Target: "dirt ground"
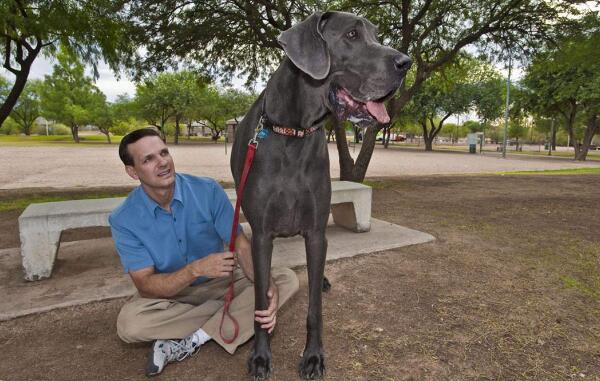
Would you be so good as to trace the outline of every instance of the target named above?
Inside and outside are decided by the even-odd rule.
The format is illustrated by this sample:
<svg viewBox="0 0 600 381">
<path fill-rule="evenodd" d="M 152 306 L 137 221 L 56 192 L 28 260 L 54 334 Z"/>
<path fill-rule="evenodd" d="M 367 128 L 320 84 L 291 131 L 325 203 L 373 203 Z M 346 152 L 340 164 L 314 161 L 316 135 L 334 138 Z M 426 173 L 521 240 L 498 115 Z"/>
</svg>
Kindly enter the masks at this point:
<svg viewBox="0 0 600 381">
<path fill-rule="evenodd" d="M 600 380 L 600 229 L 598 175 L 529 176 L 448 176 L 372 179 L 374 217 L 433 234 L 438 239 L 431 243 L 336 261 L 328 264 L 325 272 L 334 286 L 324 297 L 324 341 L 327 357 L 327 380 Z M 0 322 L 0 380 L 141 380 L 149 346 L 121 344 L 115 333 L 115 320 L 123 300 L 113 300 Z M 304 346 L 307 291 L 305 268 L 297 270 L 301 283 L 300 291 L 279 313 L 278 326 L 272 340 L 274 371 L 273 380 L 298 380 L 296 369 Z M 245 361 L 251 349 L 252 340 L 231 357 L 211 341 L 195 357 L 167 367 L 159 380 L 247 380 Z M 0 241 L 5 248 L 19 241 L 15 229 L 19 211 L 0 212 Z M 90 238 L 108 233 L 104 230 L 73 231 L 68 239 Z M 5 192 L 1 197 L 16 197 Z"/>
</svg>

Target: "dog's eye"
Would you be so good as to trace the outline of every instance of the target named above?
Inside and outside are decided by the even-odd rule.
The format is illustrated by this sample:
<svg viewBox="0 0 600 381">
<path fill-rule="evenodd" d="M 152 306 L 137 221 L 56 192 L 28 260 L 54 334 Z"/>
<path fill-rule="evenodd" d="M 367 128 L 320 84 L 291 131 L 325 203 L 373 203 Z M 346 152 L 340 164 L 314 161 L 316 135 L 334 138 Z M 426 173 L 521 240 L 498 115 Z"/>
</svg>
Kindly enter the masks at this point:
<svg viewBox="0 0 600 381">
<path fill-rule="evenodd" d="M 358 32 L 354 29 L 346 33 L 346 37 L 351 40 L 355 40 L 358 36 Z"/>
</svg>

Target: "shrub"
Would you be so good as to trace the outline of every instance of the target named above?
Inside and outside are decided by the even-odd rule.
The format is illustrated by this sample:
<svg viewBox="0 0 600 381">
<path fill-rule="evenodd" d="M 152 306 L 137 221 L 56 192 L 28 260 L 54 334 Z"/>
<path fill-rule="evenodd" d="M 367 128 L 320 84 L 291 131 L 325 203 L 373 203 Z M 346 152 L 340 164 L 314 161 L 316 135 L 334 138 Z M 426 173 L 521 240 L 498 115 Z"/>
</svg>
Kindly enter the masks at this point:
<svg viewBox="0 0 600 381">
<path fill-rule="evenodd" d="M 71 129 L 67 126 L 63 124 L 59 123 L 56 123 L 52 125 L 49 129 L 50 134 L 55 135 L 71 135 Z M 44 133 L 45 135 L 45 131 L 44 129 Z"/>
<path fill-rule="evenodd" d="M 132 131 L 138 129 L 143 128 L 144 124 L 138 120 L 132 117 L 131 117 L 126 120 L 122 120 L 115 123 L 109 130 L 114 135 L 123 136 Z"/>
<path fill-rule="evenodd" d="M 0 134 L 9 135 L 16 135 L 20 133 L 21 129 L 19 125 L 10 117 L 8 117 L 0 127 Z"/>
</svg>

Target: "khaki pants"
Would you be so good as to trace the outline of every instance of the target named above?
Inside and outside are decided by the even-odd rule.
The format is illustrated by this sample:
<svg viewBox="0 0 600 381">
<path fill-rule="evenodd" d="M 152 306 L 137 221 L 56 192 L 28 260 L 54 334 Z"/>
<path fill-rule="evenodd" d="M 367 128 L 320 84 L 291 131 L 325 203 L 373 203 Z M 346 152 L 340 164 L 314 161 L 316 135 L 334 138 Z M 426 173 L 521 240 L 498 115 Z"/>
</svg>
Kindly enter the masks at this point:
<svg viewBox="0 0 600 381">
<path fill-rule="evenodd" d="M 230 306 L 230 312 L 239 323 L 239 335 L 233 343 L 225 345 L 220 336 L 219 329 L 224 303 L 223 299 L 229 285 L 230 277 L 214 279 L 196 286 L 190 286 L 171 299 L 156 299 L 144 298 L 136 294 L 122 307 L 117 320 L 117 333 L 122 340 L 129 343 L 148 341 L 159 339 L 179 339 L 184 338 L 201 328 L 228 352 L 232 355 L 238 346 L 250 339 L 254 333 L 254 285 L 246 278 L 241 270 L 235 270 L 234 275 L 235 297 Z M 279 298 L 279 309 L 298 289 L 299 285 L 297 276 L 292 270 L 284 268 L 273 268 L 270 273 L 278 288 Z M 226 316 L 223 329 L 225 338 L 233 337 L 233 326 Z"/>
</svg>

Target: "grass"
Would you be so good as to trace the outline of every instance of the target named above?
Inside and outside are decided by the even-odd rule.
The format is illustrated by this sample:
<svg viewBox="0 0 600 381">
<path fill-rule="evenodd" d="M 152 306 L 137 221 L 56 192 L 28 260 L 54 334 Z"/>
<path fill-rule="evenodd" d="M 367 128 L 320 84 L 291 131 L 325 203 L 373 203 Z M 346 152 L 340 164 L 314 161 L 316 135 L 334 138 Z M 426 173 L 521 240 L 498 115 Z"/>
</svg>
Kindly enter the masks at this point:
<svg viewBox="0 0 600 381">
<path fill-rule="evenodd" d="M 433 147 L 433 152 L 437 151 L 448 152 L 462 152 L 466 153 L 469 152 L 468 146 L 462 143 L 457 145 L 445 144 L 435 144 Z M 514 148 L 508 148 L 507 153 L 509 155 L 513 155 L 548 156 L 546 150 L 537 151 L 533 150 L 521 151 L 515 151 Z M 404 142 L 400 143 L 396 143 L 390 142 L 389 147 L 394 148 L 398 147 L 402 148 L 420 150 L 424 151 L 424 144 L 408 143 Z M 574 158 L 574 152 L 568 151 L 553 151 L 552 156 L 564 158 Z M 587 160 L 600 160 L 600 151 L 588 151 Z M 484 148 L 483 153 L 501 153 L 489 147 L 494 147 L 495 146 L 487 144 Z M 480 154 L 479 145 L 477 145 L 477 153 Z M 377 145 L 381 145 L 381 142 L 377 141 Z"/>
<path fill-rule="evenodd" d="M 58 195 L 54 196 L 46 195 L 33 195 L 26 197 L 19 197 L 10 199 L 0 200 L 0 211 L 6 211 L 20 209 L 25 209 L 29 204 L 36 203 L 41 203 L 73 200 L 82 199 L 95 199 L 102 198 L 123 197 L 127 195 L 127 192 L 100 192 L 102 193 L 71 195 Z"/>
<path fill-rule="evenodd" d="M 589 168 L 579 168 L 567 169 L 545 170 L 517 171 L 512 171 L 491 173 L 497 175 L 529 175 L 533 174 L 540 175 L 563 175 L 586 174 L 600 174 L 600 167 L 591 167 Z"/>
<path fill-rule="evenodd" d="M 0 145 L 5 144 L 10 145 L 27 146 L 50 145 L 63 145 L 68 146 L 89 145 L 100 146 L 107 145 L 107 140 L 105 136 L 100 134 L 94 135 L 88 135 L 84 134 L 80 136 L 80 144 L 75 143 L 71 135 L 32 135 L 28 136 L 24 135 L 0 135 Z M 189 139 L 185 136 L 181 136 L 179 140 L 180 144 L 206 144 L 210 143 L 215 144 L 213 140 L 209 137 L 192 137 Z M 123 136 L 111 136 L 111 144 L 119 144 Z M 167 143 L 173 143 L 173 136 L 167 136 Z M 222 137 L 217 144 L 225 143 Z"/>
<path fill-rule="evenodd" d="M 33 135 L 29 136 L 23 135 L 0 135 L 0 144 L 11 144 L 23 146 L 33 146 L 47 144 L 60 144 L 73 145 L 78 144 L 73 141 L 72 135 Z M 107 144 L 107 138 L 103 135 L 80 135 L 80 144 Z M 112 144 L 119 143 L 122 137 L 120 136 L 111 136 L 111 140 Z"/>
<path fill-rule="evenodd" d="M 565 288 L 573 288 L 587 295 L 595 297 L 600 296 L 600 269 L 597 267 L 600 260 L 600 244 L 583 240 L 573 238 L 565 239 L 564 249 L 568 254 L 569 259 L 573 264 L 568 274 L 563 275 L 561 279 Z M 563 271 L 567 271 L 568 267 L 563 265 Z"/>
</svg>

